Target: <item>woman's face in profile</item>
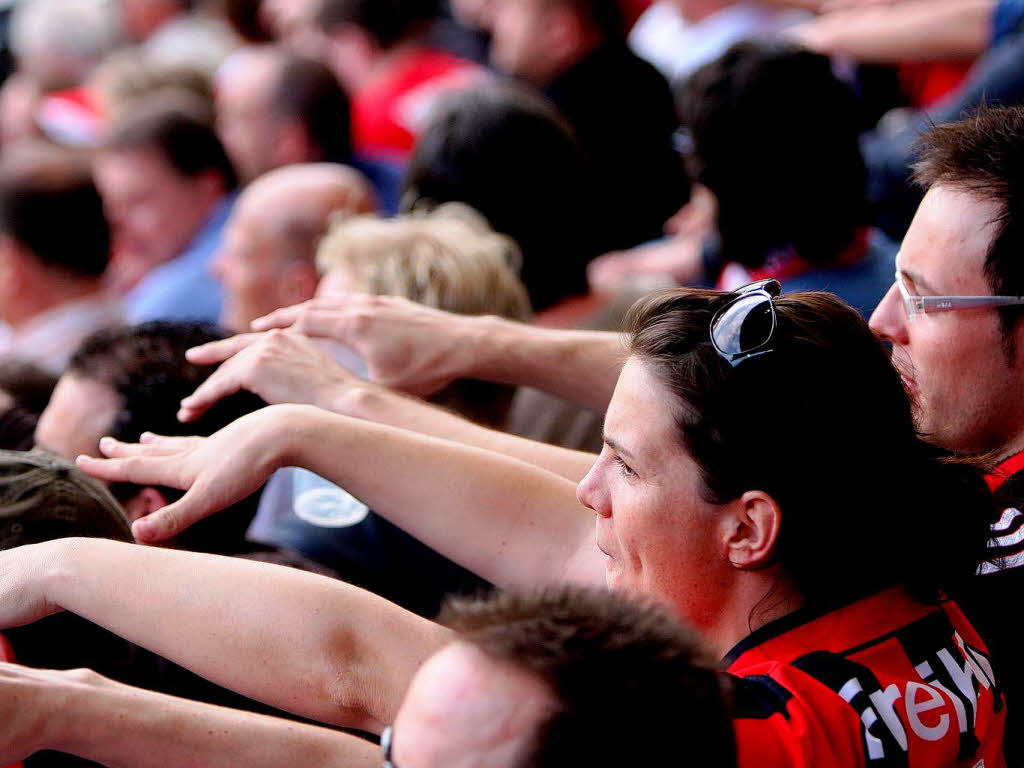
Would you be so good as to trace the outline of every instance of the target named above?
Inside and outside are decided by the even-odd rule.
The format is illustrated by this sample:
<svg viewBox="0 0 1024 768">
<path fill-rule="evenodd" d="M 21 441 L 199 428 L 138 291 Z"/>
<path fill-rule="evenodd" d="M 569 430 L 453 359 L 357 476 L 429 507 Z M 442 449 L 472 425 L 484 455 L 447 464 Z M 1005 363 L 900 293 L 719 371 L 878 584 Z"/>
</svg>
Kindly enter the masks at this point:
<svg viewBox="0 0 1024 768">
<path fill-rule="evenodd" d="M 606 556 L 606 581 L 609 588 L 647 595 L 669 605 L 679 615 L 700 627 L 711 623 L 721 603 L 722 592 L 731 570 L 725 554 L 726 524 L 716 507 L 701 498 L 702 483 L 698 467 L 680 442 L 675 421 L 675 398 L 638 358 L 631 357 L 624 366 L 605 418 L 603 451 L 589 473 L 578 485 L 577 495 L 581 503 L 596 512 L 596 544 Z"/>
</svg>

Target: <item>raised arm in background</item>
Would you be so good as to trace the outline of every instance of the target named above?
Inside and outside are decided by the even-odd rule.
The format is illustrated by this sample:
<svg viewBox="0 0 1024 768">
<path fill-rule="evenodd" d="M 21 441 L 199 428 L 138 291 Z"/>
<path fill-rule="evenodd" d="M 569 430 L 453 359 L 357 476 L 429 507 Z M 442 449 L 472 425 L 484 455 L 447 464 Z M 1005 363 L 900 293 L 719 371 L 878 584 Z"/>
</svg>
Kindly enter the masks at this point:
<svg viewBox="0 0 1024 768">
<path fill-rule="evenodd" d="M 620 334 L 602 332 L 544 329 L 491 316 L 463 316 L 432 309 L 399 297 L 358 294 L 337 294 L 276 311 L 252 323 L 254 331 L 291 327 L 305 335 L 330 338 L 356 351 L 365 361 L 371 379 L 392 388 L 424 397 L 458 378 L 472 378 L 540 389 L 576 404 L 603 412 L 607 407 L 626 356 Z"/>
<path fill-rule="evenodd" d="M 198 364 L 220 364 L 216 371 L 189 397 L 183 401 L 179 417 L 184 423 L 197 418 L 217 401 L 242 389 L 254 392 L 269 404 L 297 403 L 309 404 L 344 415 L 389 425 L 501 453 L 541 467 L 576 483 L 588 472 L 596 457 L 590 454 L 523 438 L 479 425 L 437 406 L 357 378 L 328 356 L 313 340 L 293 330 L 273 330 L 268 332 L 243 334 L 201 346 L 189 351 L 189 360 Z"/>
<path fill-rule="evenodd" d="M 604 584 L 604 561 L 594 542 L 594 515 L 577 502 L 574 483 L 538 467 L 490 451 L 298 405 L 277 405 L 246 415 L 208 438 L 147 438 L 143 444 L 127 445 L 105 438 L 99 447 L 110 459 L 79 457 L 79 468 L 101 479 L 189 489 L 179 500 L 135 522 L 133 530 L 138 541 L 164 541 L 192 523 L 244 497 L 258 488 L 272 472 L 284 466 L 301 466 L 339 484 L 376 511 L 449 558 L 501 587 L 534 587 L 567 581 Z"/>
<path fill-rule="evenodd" d="M 89 670 L 51 671 L 0 663 L 0 764 L 11 764 L 44 749 L 66 752 L 105 765 L 133 768 L 198 765 L 208 768 L 228 768 L 241 765 L 251 768 L 278 768 L 285 765 L 299 765 L 310 768 L 376 768 L 380 763 L 376 746 L 348 734 L 274 718 L 209 705 L 134 688 L 104 678 Z"/>
</svg>

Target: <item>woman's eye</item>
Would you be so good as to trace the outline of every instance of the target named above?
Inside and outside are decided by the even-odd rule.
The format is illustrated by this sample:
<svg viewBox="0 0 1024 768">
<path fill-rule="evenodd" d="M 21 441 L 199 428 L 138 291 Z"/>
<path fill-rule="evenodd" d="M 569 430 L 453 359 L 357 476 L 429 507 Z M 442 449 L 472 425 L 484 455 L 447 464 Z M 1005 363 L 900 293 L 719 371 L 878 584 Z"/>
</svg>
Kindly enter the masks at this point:
<svg viewBox="0 0 1024 768">
<path fill-rule="evenodd" d="M 625 462 L 620 456 L 614 454 L 614 460 L 618 465 L 623 475 L 627 477 L 635 477 L 636 473 Z"/>
</svg>

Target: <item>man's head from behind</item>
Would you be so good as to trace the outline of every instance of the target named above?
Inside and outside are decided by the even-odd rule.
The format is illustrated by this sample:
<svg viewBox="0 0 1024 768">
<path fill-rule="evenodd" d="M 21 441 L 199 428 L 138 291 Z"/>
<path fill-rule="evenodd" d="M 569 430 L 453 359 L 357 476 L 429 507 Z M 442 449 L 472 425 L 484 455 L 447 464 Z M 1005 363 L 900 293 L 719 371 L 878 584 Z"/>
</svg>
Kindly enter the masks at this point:
<svg viewBox="0 0 1024 768">
<path fill-rule="evenodd" d="M 225 290 L 220 324 L 235 332 L 247 331 L 252 320 L 279 308 L 299 303 L 313 297 L 318 280 L 314 259 L 318 241 L 326 231 L 332 213 L 359 214 L 374 210 L 375 203 L 370 184 L 356 171 L 345 166 L 324 163 L 288 166 L 270 172 L 251 183 L 240 196 L 228 222 L 221 248 L 212 267 Z"/>
<path fill-rule="evenodd" d="M 690 158 L 695 178 L 709 188 L 718 200 L 718 227 L 725 259 L 760 268 L 767 253 L 792 246 L 806 260 L 820 265 L 833 261 L 852 243 L 856 230 L 867 222 L 864 188 L 867 173 L 859 150 L 856 99 L 851 89 L 834 75 L 828 58 L 793 46 L 742 41 L 683 81 L 677 95 L 680 117 L 692 136 L 693 151 Z"/>
<path fill-rule="evenodd" d="M 217 78 L 217 130 L 224 145 L 242 176 L 248 181 L 272 169 L 293 163 L 324 162 L 346 163 L 351 159 L 350 114 L 348 98 L 330 69 L 317 61 L 299 56 L 277 46 L 242 48 L 222 66 Z"/>
<path fill-rule="evenodd" d="M 88 163 L 71 152 L 41 145 L 23 144 L 9 152 L 0 165 L 0 318 L 15 326 L 63 301 L 98 289 L 98 280 L 107 267 L 110 250 L 110 232 L 99 195 L 93 182 Z"/>
<path fill-rule="evenodd" d="M 181 399 L 194 391 L 212 372 L 214 367 L 192 365 L 184 355 L 189 348 L 224 337 L 216 328 L 198 323 L 151 322 L 140 325 L 99 331 L 86 340 L 73 356 L 39 421 L 36 433 L 36 446 L 70 460 L 81 454 L 99 456 L 99 438 L 108 435 L 122 441 L 136 442 L 144 431 L 170 435 L 209 435 L 241 416 L 264 405 L 258 397 L 242 392 L 222 401 L 196 421 L 183 426 L 176 417 Z M 255 508 L 243 502 L 218 521 L 221 515 L 211 517 L 214 527 L 204 531 L 189 530 L 177 542 L 185 548 L 217 551 L 240 541 Z M 162 488 L 115 485 L 111 489 L 134 520 L 176 499 L 178 492 Z"/>
<path fill-rule="evenodd" d="M 732 727 L 726 708 L 722 678 L 699 649 L 694 636 L 653 605 L 633 603 L 606 591 L 567 588 L 531 595 L 501 593 L 484 600 L 452 603 L 439 619 L 457 633 L 457 639 L 428 660 L 414 678 L 394 722 L 390 757 L 395 768 L 516 768 L 579 765 L 591 766 L 660 765 L 678 755 L 679 743 L 685 743 L 693 765 L 722 767 L 735 765 Z"/>
<path fill-rule="evenodd" d="M 1024 107 L 983 108 L 959 122 L 936 126 L 920 139 L 915 176 L 927 192 L 904 240 L 897 264 L 904 290 L 910 296 L 1019 296 L 1024 294 L 1024 146 Z M 1024 375 L 1024 334 L 1020 307 L 983 307 L 908 315 L 898 283 L 893 285 L 871 318 L 872 329 L 893 344 L 893 358 L 917 404 L 918 427 L 943 447 L 956 451 L 1006 451 L 1019 449 L 1024 431 L 1024 403 L 1018 395 Z"/>
<path fill-rule="evenodd" d="M 223 196 L 238 186 L 235 171 L 212 126 L 213 116 L 203 102 L 190 94 L 168 94 L 136 104 L 131 113 L 113 127 L 94 163 L 97 184 L 114 227 L 119 250 L 150 265 L 160 264 L 180 254 L 199 231 Z"/>
</svg>

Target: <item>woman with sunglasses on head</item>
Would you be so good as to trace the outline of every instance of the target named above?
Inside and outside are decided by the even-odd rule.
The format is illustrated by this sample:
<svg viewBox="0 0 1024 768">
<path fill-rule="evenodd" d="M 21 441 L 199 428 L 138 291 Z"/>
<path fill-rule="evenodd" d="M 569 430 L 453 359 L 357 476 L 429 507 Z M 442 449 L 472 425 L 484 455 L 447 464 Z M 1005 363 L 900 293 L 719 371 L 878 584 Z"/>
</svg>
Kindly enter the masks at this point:
<svg viewBox="0 0 1024 768">
<path fill-rule="evenodd" d="M 778 295 L 778 282 L 765 280 L 733 294 L 681 289 L 645 298 L 630 312 L 627 358 L 606 416 L 605 448 L 576 490 L 566 479 L 498 454 L 298 406 L 273 406 L 241 419 L 210 438 L 155 438 L 141 445 L 104 444 L 109 460 L 80 460 L 81 467 L 104 479 L 190 488 L 182 499 L 156 515 L 171 529 L 249 493 L 279 466 L 299 464 L 331 479 L 435 548 L 501 586 L 533 587 L 570 580 L 654 597 L 697 628 L 734 678 L 735 729 L 740 766 L 1001 766 L 1004 705 L 982 641 L 950 598 L 984 555 L 990 497 L 974 467 L 946 461 L 914 431 L 909 402 L 885 352 L 856 312 L 825 293 Z M 230 688 L 315 719 L 378 731 L 393 718 L 405 687 L 418 665 L 448 638 L 444 630 L 341 583 L 303 577 L 302 584 L 276 569 L 182 553 L 81 540 L 24 550 L 0 561 L 0 626 L 27 622 L 60 608 L 77 612 Z M 616 710 L 629 703 L 609 702 L 609 721 L 594 724 L 596 733 L 615 728 Z M 137 571 L 151 576 L 122 596 L 116 588 Z M 160 628 L 172 605 L 174 637 Z M 235 632 L 210 632 L 227 621 Z"/>
</svg>

